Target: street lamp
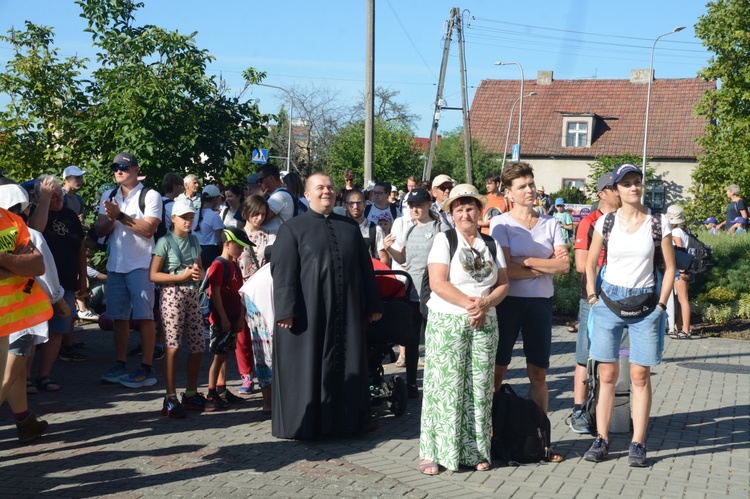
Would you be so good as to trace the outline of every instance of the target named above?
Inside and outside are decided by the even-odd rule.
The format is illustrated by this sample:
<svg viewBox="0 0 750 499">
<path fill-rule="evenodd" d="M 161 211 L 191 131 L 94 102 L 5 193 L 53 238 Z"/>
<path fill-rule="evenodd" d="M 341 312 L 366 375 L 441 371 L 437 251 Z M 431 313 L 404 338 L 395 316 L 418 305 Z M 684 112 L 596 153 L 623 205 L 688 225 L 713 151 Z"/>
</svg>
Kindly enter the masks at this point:
<svg viewBox="0 0 750 499">
<path fill-rule="evenodd" d="M 671 31 L 658 36 L 654 41 L 651 49 L 650 58 L 650 63 L 648 77 L 648 82 L 647 99 L 645 117 L 644 135 L 642 161 L 642 167 L 643 183 L 644 187 L 642 195 L 642 203 L 645 199 L 646 171 L 646 160 L 648 136 L 648 130 L 651 92 L 653 77 L 653 60 L 656 43 L 663 37 L 683 30 L 686 26 L 678 26 Z"/>
<path fill-rule="evenodd" d="M 522 67 L 520 63 L 516 62 L 496 62 L 495 65 L 514 65 L 518 66 L 521 75 L 520 90 L 520 98 L 518 128 L 517 141 L 520 157 L 521 145 L 522 116 L 523 110 L 524 86 L 524 72 Z"/>
<path fill-rule="evenodd" d="M 509 140 L 510 130 L 512 119 L 516 104 L 518 104 L 523 98 L 527 98 L 532 96 L 537 95 L 537 92 L 531 92 L 525 96 L 520 97 L 515 100 L 512 106 L 511 110 L 509 114 L 508 126 L 507 128 L 505 145 L 503 151 L 504 154 L 503 159 L 503 169 L 506 163 L 507 157 L 507 149 Z M 520 145 L 519 150 L 520 152 Z"/>
<path fill-rule="evenodd" d="M 293 98 L 291 93 L 287 90 L 281 87 L 267 84 L 259 83 L 254 83 L 254 85 L 262 86 L 277 89 L 282 91 L 286 93 L 290 100 L 289 121 L 288 141 L 287 150 L 286 165 L 285 169 L 288 173 L 290 171 L 291 163 L 292 123 L 293 103 Z"/>
</svg>

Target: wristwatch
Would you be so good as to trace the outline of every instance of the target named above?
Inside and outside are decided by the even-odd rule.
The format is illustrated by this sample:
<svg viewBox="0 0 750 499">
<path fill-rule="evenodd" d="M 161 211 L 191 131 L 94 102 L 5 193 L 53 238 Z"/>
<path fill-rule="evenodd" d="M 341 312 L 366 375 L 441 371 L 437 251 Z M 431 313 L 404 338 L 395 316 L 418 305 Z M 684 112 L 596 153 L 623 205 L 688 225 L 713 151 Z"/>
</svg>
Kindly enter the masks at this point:
<svg viewBox="0 0 750 499">
<path fill-rule="evenodd" d="M 661 302 L 659 302 L 658 304 L 657 302 L 657 307 L 661 308 L 662 311 L 666 311 L 666 307 L 667 308 L 665 304 Z"/>
<path fill-rule="evenodd" d="M 599 299 L 598 298 L 597 295 L 592 293 L 593 294 L 588 295 L 587 300 L 587 302 L 590 304 L 588 305 L 592 305 L 592 301 L 594 301 L 594 302 Z"/>
<path fill-rule="evenodd" d="M 121 221 L 126 215 L 125 213 L 121 211 L 116 217 L 116 220 Z"/>
</svg>

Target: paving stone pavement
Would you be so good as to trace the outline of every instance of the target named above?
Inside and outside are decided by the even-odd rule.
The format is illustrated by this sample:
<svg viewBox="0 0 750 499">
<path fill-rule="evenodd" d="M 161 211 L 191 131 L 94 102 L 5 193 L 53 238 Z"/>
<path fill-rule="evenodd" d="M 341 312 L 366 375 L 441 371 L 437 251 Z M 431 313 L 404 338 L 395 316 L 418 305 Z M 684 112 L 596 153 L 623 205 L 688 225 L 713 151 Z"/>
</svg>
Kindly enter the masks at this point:
<svg viewBox="0 0 750 499">
<path fill-rule="evenodd" d="M 31 445 L 19 446 L 10 412 L 3 410 L 0 431 L 0 497 L 102 497 L 129 498 L 152 497 L 302 497 L 413 498 L 434 497 L 607 498 L 615 496 L 651 498 L 750 498 L 750 342 L 717 339 L 667 340 L 663 364 L 652 370 L 654 398 L 647 443 L 650 467 L 637 469 L 627 467 L 628 434 L 613 435 L 610 460 L 595 465 L 581 460 L 591 441 L 591 436 L 570 433 L 564 421 L 572 405 L 572 383 L 575 336 L 562 327 L 554 327 L 552 360 L 548 375 L 553 443 L 565 457 L 564 463 L 492 468 L 488 473 L 466 470 L 426 477 L 418 472 L 419 402 L 412 403 L 401 418 L 381 413 L 379 429 L 359 439 L 313 442 L 278 441 L 270 435 L 270 420 L 261 414 L 260 394 L 255 393 L 245 404 L 219 413 L 191 414 L 185 420 L 173 420 L 160 416 L 162 385 L 136 390 L 100 383 L 100 376 L 112 365 L 112 336 L 90 325 L 75 338 L 86 343 L 87 362 L 58 362 L 52 376 L 64 387 L 60 392 L 29 395 L 30 408 L 50 422 L 50 433 Z M 526 395 L 527 386 L 518 343 L 508 378 L 520 394 Z M 201 380 L 205 380 L 210 357 L 204 358 Z M 137 345 L 138 333 L 131 333 L 130 347 Z M 129 367 L 136 367 L 136 359 L 131 357 Z M 388 364 L 388 372 L 400 371 Z M 177 386 L 185 381 L 180 373 Z"/>
</svg>

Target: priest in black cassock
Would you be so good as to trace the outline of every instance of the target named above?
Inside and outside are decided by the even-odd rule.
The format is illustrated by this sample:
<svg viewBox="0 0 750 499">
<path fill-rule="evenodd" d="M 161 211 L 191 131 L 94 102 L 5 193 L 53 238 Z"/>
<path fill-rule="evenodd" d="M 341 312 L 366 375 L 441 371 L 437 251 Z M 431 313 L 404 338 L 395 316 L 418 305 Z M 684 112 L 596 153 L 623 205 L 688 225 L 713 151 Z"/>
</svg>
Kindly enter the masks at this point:
<svg viewBox="0 0 750 499">
<path fill-rule="evenodd" d="M 382 315 L 383 306 L 377 287 L 369 254 L 356 222 L 333 213 L 336 195 L 331 177 L 323 173 L 315 173 L 308 178 L 304 188 L 310 210 L 281 224 L 275 243 L 271 269 L 273 279 L 276 324 L 273 341 L 272 434 L 279 438 L 306 439 L 354 435 L 366 429 L 371 416 L 366 355 L 366 330 L 368 322 L 379 320 Z"/>
</svg>

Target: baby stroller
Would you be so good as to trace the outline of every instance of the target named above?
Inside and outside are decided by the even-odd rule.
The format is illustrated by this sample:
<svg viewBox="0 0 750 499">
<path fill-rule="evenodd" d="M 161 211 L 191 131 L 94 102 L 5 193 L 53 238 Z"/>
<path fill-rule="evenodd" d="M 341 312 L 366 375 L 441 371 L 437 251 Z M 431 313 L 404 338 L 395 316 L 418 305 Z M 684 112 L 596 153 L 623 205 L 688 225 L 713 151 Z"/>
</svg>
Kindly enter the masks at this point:
<svg viewBox="0 0 750 499">
<path fill-rule="evenodd" d="M 369 324 L 367 334 L 367 355 L 370 380 L 369 388 L 373 408 L 385 404 L 387 409 L 396 417 L 400 416 L 407 410 L 408 392 L 405 380 L 397 375 L 386 378 L 383 366 L 383 359 L 389 355 L 391 363 L 397 360 L 393 351 L 393 345 L 402 343 L 407 339 L 403 336 L 411 333 L 411 308 L 407 301 L 413 284 L 410 275 L 404 271 L 388 269 L 380 264 L 375 267 L 376 278 L 384 305 L 384 314 L 380 320 Z M 395 277 L 399 275 L 406 279 L 406 285 Z"/>
</svg>

